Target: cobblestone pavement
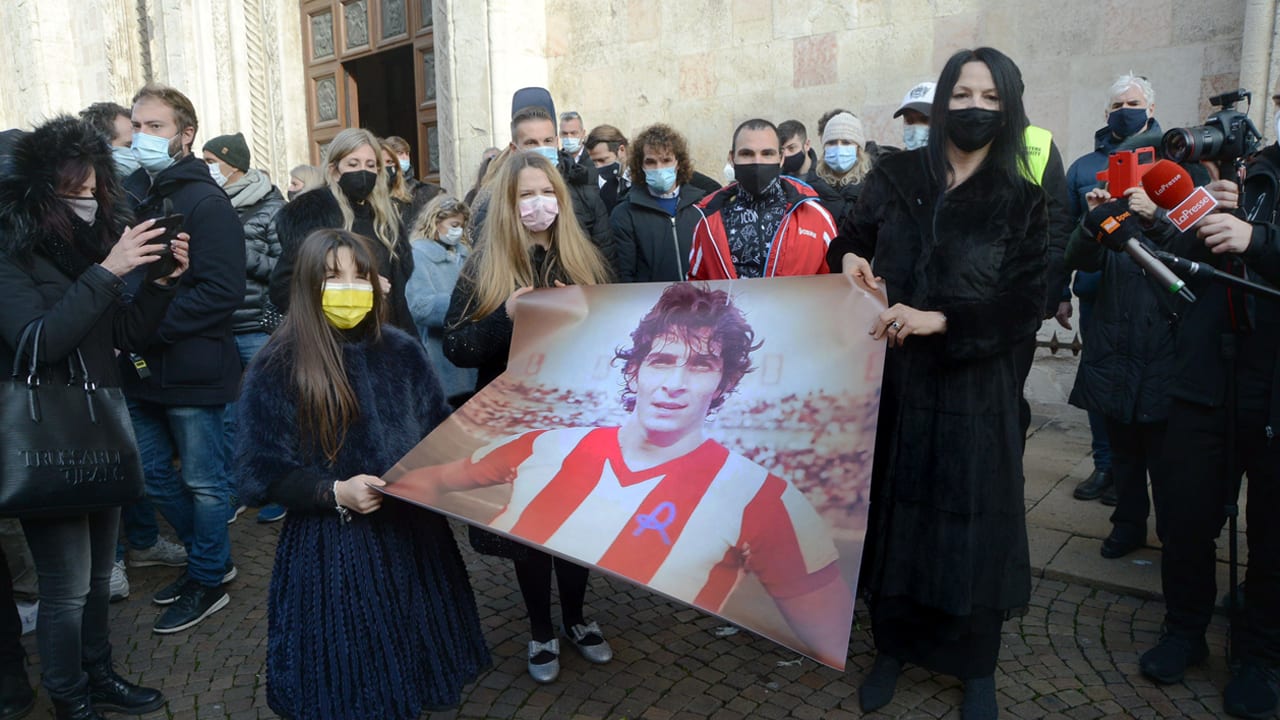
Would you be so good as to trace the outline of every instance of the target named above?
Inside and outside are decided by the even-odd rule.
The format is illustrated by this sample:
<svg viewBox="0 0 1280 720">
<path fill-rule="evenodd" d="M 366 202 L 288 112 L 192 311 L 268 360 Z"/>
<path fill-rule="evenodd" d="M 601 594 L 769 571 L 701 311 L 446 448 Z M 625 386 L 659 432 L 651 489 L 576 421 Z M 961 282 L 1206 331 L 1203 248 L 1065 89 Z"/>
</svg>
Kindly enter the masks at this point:
<svg viewBox="0 0 1280 720">
<path fill-rule="evenodd" d="M 525 674 L 523 654 L 527 628 L 514 578 L 506 562 L 473 554 L 460 535 L 495 664 L 465 695 L 461 708 L 432 718 L 591 719 L 797 718 L 837 720 L 859 716 L 856 687 L 873 659 L 864 613 L 853 630 L 848 671 L 835 672 L 743 631 L 735 633 L 721 621 L 619 582 L 595 575 L 588 598 L 589 617 L 600 621 L 615 649 L 616 659 L 607 666 L 593 666 L 566 652 L 561 677 L 555 685 L 537 686 Z M 1225 620 L 1217 616 L 1209 636 L 1214 655 L 1208 665 L 1189 672 L 1186 684 L 1157 688 L 1138 674 L 1137 657 L 1159 637 L 1161 603 L 1051 580 L 1036 579 L 1031 607 L 1025 617 L 1008 622 L 996 681 L 1004 718 L 1207 718 L 1221 716 L 1221 687 L 1227 678 L 1223 655 Z M 232 527 L 234 555 L 241 574 L 229 587 L 232 604 L 199 626 L 181 635 L 161 637 L 149 632 L 157 611 L 149 596 L 174 577 L 172 568 L 131 569 L 132 595 L 113 607 L 113 638 L 119 671 L 135 681 L 162 687 L 169 697 L 168 711 L 150 718 L 275 718 L 265 703 L 266 592 L 278 526 L 258 526 L 249 512 Z M 910 667 L 900 682 L 894 702 L 874 717 L 925 718 L 956 717 L 962 691 L 957 681 Z M 42 693 L 35 717 L 53 716 Z M 33 634 L 23 639 L 37 666 Z"/>
</svg>

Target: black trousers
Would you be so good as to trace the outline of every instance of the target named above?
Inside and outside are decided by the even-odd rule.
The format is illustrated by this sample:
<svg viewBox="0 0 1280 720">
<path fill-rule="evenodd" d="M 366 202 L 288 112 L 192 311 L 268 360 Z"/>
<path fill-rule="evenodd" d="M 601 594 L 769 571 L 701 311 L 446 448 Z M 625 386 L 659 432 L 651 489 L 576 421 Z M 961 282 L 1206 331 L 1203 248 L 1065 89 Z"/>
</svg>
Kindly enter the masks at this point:
<svg viewBox="0 0 1280 720">
<path fill-rule="evenodd" d="M 26 653 L 21 643 L 22 625 L 15 603 L 12 578 L 4 551 L 0 548 L 0 674 L 10 675 L 22 677 L 26 677 Z"/>
<path fill-rule="evenodd" d="M 1209 623 L 1218 592 L 1215 581 L 1215 543 L 1226 521 L 1224 501 L 1228 484 L 1234 486 L 1240 476 L 1228 477 L 1225 472 L 1225 409 L 1195 405 L 1175 400 L 1169 418 L 1164 451 L 1158 466 L 1165 513 L 1162 583 L 1167 605 L 1165 622 L 1167 631 L 1192 637 L 1202 637 Z M 1245 576 L 1246 589 L 1245 608 L 1233 626 L 1231 639 L 1236 657 L 1253 659 L 1271 667 L 1280 666 L 1280 440 L 1269 440 L 1265 435 L 1266 414 L 1260 410 L 1238 412 L 1237 432 L 1237 468 L 1248 476 L 1247 519 L 1248 567 Z"/>
<path fill-rule="evenodd" d="M 1027 341 L 1015 347 L 1014 352 L 1015 369 L 1018 375 L 1018 385 L 1020 390 L 1019 401 L 1019 418 L 1022 435 L 1024 452 L 1027 434 L 1031 421 L 1031 412 L 1030 405 L 1025 396 L 1025 386 L 1032 366 L 1037 345 L 1037 341 L 1034 336 Z"/>
<path fill-rule="evenodd" d="M 1156 504 L 1156 532 L 1163 542 L 1163 489 L 1155 479 L 1159 472 L 1152 472 L 1154 465 L 1164 448 L 1167 423 L 1163 421 L 1150 423 L 1125 423 L 1107 417 L 1106 432 L 1111 444 L 1113 481 L 1117 490 L 1117 504 L 1111 518 L 1114 533 L 1126 540 L 1145 541 L 1151 504 L 1148 498 L 1148 474 L 1152 476 L 1151 494 Z"/>
</svg>

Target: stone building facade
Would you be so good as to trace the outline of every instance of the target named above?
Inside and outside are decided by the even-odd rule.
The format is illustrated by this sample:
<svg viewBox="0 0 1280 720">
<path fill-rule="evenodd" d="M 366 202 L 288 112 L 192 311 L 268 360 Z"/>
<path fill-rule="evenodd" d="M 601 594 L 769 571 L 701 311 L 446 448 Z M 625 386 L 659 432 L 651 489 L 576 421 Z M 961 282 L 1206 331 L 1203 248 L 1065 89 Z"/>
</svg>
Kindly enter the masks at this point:
<svg viewBox="0 0 1280 720">
<path fill-rule="evenodd" d="M 226 132 L 244 131 L 258 165 L 280 180 L 291 165 L 317 160 L 324 141 L 343 120 L 390 117 L 416 127 L 417 167 L 435 169 L 443 185 L 465 192 L 484 147 L 507 143 L 511 91 L 526 85 L 550 86 L 560 109 L 578 110 L 589 125 L 608 122 L 631 134 L 648 123 L 667 120 L 688 134 L 699 169 L 718 176 L 735 123 L 752 116 L 801 119 L 814 131 L 818 115 L 835 106 L 859 113 L 871 138 L 895 145 L 901 138 L 891 114 L 910 85 L 933 77 L 953 50 L 987 43 L 1008 52 L 1022 67 L 1032 121 L 1053 131 L 1067 161 L 1091 149 L 1093 130 L 1102 125 L 1106 86 L 1114 75 L 1130 70 L 1149 77 L 1157 89 L 1157 116 L 1166 127 L 1197 123 L 1209 112 L 1208 96 L 1243 84 L 1255 93 L 1251 117 L 1274 140 L 1270 97 L 1280 79 L 1280 32 L 1276 0 L 669 0 L 6 0 L 0 4 L 0 125 L 25 127 L 106 98 L 123 103 L 147 80 L 166 82 L 190 94 L 202 122 L 198 140 Z M 316 42 L 327 30 L 312 19 L 331 10 L 328 43 L 347 42 L 361 20 L 374 36 L 355 51 L 316 59 Z M 416 94 L 381 106 L 374 88 L 411 78 Z M 401 35 L 387 29 L 398 17 L 409 24 Z M 317 121 L 321 108 L 338 118 Z"/>
</svg>

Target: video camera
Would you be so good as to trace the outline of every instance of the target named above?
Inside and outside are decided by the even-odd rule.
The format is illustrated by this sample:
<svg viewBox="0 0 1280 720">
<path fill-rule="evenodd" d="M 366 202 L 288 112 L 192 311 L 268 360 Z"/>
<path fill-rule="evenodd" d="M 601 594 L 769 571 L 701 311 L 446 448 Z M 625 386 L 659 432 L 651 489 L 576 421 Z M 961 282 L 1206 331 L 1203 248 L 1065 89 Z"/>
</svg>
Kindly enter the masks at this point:
<svg viewBox="0 0 1280 720">
<path fill-rule="evenodd" d="M 1163 137 L 1162 143 L 1165 154 L 1174 161 L 1180 163 L 1198 162 L 1202 160 L 1228 163 L 1255 153 L 1263 138 L 1247 115 L 1235 110 L 1235 105 L 1242 100 L 1251 105 L 1251 94 L 1248 90 L 1241 88 L 1230 92 L 1211 97 L 1209 103 L 1220 109 L 1208 117 L 1203 125 L 1169 130 Z"/>
</svg>

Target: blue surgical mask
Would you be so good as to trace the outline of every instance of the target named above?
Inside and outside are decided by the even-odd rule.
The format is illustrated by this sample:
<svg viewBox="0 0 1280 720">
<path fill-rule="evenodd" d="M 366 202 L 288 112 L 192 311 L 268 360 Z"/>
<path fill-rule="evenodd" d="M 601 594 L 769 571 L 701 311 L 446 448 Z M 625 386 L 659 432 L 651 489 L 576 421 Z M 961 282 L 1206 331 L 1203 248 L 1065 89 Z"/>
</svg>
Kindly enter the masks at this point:
<svg viewBox="0 0 1280 720">
<path fill-rule="evenodd" d="M 558 165 L 559 159 L 558 150 L 552 146 L 541 146 L 534 149 L 534 151 L 542 156 L 554 165 Z"/>
<path fill-rule="evenodd" d="M 856 145 L 835 145 L 824 148 L 824 163 L 837 173 L 844 173 L 850 170 L 857 162 L 857 153 L 858 149 Z"/>
<path fill-rule="evenodd" d="M 562 146 L 565 151 L 570 154 L 576 154 L 581 149 L 582 141 L 580 138 L 572 137 L 563 137 L 561 140 Z"/>
<path fill-rule="evenodd" d="M 411 167 L 411 163 L 409 159 L 399 159 L 399 165 L 402 172 L 407 175 L 410 171 Z"/>
<path fill-rule="evenodd" d="M 925 124 L 913 124 L 911 125 L 905 125 L 903 131 L 904 145 L 905 149 L 910 150 L 918 149 L 927 145 L 929 133 L 929 126 Z"/>
<path fill-rule="evenodd" d="M 656 193 L 663 194 L 670 192 L 675 185 L 677 172 L 675 166 L 653 169 L 645 169 L 645 183 L 649 189 Z"/>
<path fill-rule="evenodd" d="M 171 139 L 135 132 L 132 138 L 132 151 L 141 166 L 154 176 L 174 164 L 174 160 L 169 151 Z"/>
<path fill-rule="evenodd" d="M 123 178 L 128 176 L 137 170 L 140 166 L 137 158 L 130 147 L 112 147 L 112 153 L 113 159 L 117 173 Z"/>
</svg>

